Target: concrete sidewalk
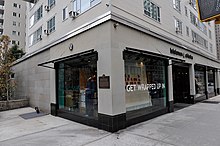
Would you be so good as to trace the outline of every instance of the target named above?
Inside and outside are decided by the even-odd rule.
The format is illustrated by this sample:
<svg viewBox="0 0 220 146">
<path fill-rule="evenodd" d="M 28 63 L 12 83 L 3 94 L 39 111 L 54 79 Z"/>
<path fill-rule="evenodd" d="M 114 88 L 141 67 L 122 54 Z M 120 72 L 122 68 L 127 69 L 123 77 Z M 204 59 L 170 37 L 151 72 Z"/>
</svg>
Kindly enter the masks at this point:
<svg viewBox="0 0 220 146">
<path fill-rule="evenodd" d="M 174 112 L 156 118 L 133 126 L 113 134 L 87 126 L 83 125 L 57 117 L 54 117 L 50 115 L 46 115 L 39 117 L 24 120 L 19 115 L 35 111 L 31 108 L 25 108 L 10 111 L 0 112 L 0 146 L 73 146 L 144 146 L 220 146 L 220 104 L 213 102 L 209 103 L 199 103 Z M 220 102 L 220 96 L 218 96 L 208 100 L 211 101 L 216 101 Z"/>
</svg>

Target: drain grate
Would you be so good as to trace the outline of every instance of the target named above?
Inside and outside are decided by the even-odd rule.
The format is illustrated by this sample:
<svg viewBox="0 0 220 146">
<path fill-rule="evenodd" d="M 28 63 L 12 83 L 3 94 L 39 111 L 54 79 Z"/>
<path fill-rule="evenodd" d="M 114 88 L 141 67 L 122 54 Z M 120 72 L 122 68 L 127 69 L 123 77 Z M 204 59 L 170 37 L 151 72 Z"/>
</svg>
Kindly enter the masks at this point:
<svg viewBox="0 0 220 146">
<path fill-rule="evenodd" d="M 38 117 L 44 116 L 47 114 L 41 113 L 37 114 L 36 112 L 30 112 L 32 113 L 28 113 L 19 115 L 21 118 L 22 116 L 22 118 L 27 120 L 28 119 L 32 119 Z"/>
<path fill-rule="evenodd" d="M 219 104 L 220 102 L 218 101 L 204 101 L 201 103 L 206 103 L 215 104 Z"/>
</svg>

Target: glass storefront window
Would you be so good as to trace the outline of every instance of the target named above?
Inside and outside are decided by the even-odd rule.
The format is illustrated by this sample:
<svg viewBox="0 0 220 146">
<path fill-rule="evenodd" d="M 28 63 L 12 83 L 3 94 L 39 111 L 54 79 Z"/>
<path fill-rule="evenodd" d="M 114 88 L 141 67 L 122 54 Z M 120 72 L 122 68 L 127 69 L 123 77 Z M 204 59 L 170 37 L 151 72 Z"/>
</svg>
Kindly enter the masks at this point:
<svg viewBox="0 0 220 146">
<path fill-rule="evenodd" d="M 205 69 L 203 67 L 195 66 L 195 84 L 196 96 L 195 96 L 196 98 L 201 96 L 205 95 L 205 85 L 206 87 L 205 80 L 205 71 L 204 71 Z"/>
<path fill-rule="evenodd" d="M 153 57 L 142 55 L 141 57 L 139 54 L 129 53 L 124 53 L 125 65 L 125 87 L 126 105 L 126 109 L 128 112 L 131 111 L 144 109 L 149 109 L 149 111 L 152 111 L 160 109 L 166 107 L 167 98 L 166 95 L 166 89 L 165 68 L 165 62 L 164 60 Z"/>
<path fill-rule="evenodd" d="M 208 93 L 213 93 L 214 91 L 214 71 L 213 70 L 209 70 L 208 73 Z"/>
<path fill-rule="evenodd" d="M 97 60 L 96 55 L 90 55 L 88 56 L 84 56 L 70 60 L 59 63 L 58 64 L 58 73 L 57 71 L 58 79 L 58 95 L 59 109 L 62 110 L 85 116 L 97 118 L 98 109 L 97 84 Z"/>
</svg>

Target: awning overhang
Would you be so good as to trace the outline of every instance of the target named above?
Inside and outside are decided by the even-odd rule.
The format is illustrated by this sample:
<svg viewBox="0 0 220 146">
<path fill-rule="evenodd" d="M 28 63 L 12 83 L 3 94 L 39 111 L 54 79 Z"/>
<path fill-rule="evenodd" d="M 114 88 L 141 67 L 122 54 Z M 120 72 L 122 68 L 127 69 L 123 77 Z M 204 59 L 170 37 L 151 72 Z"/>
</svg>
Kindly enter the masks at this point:
<svg viewBox="0 0 220 146">
<path fill-rule="evenodd" d="M 172 61 L 184 63 L 185 61 L 185 60 L 169 56 L 168 56 L 161 54 L 150 52 L 142 50 L 135 49 L 133 48 L 128 48 L 128 46 L 125 50 L 126 53 L 126 51 L 130 52 L 137 53 L 145 55 L 149 55 L 150 56 L 159 58 L 168 60 L 172 60 Z"/>
<path fill-rule="evenodd" d="M 50 60 L 48 61 L 43 62 L 38 64 L 38 66 L 45 67 L 51 69 L 55 69 L 54 64 L 60 62 L 72 59 L 79 57 L 80 57 L 92 54 L 92 53 L 96 53 L 98 52 L 94 51 L 94 49 L 86 51 L 79 53 L 75 54 L 64 57 L 59 58 Z M 51 66 L 48 64 L 52 64 Z"/>
</svg>

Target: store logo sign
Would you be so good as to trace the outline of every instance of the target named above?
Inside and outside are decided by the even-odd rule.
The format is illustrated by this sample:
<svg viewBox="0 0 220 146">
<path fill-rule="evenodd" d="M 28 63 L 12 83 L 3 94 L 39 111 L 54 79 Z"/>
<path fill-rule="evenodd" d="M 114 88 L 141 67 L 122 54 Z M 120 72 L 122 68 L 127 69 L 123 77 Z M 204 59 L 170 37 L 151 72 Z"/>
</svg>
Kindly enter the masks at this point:
<svg viewBox="0 0 220 146">
<path fill-rule="evenodd" d="M 183 56 L 181 57 L 193 60 L 193 56 L 191 54 L 178 51 L 178 50 L 171 48 L 170 49 L 170 53 L 178 56 Z"/>
</svg>

